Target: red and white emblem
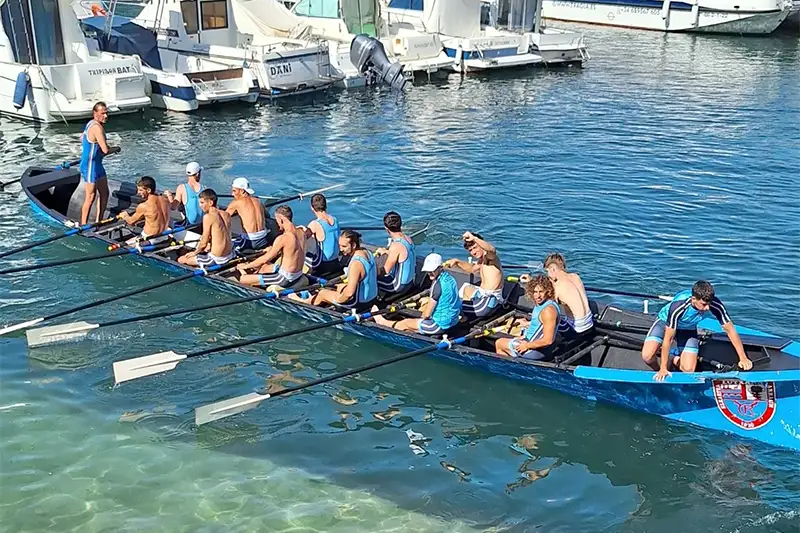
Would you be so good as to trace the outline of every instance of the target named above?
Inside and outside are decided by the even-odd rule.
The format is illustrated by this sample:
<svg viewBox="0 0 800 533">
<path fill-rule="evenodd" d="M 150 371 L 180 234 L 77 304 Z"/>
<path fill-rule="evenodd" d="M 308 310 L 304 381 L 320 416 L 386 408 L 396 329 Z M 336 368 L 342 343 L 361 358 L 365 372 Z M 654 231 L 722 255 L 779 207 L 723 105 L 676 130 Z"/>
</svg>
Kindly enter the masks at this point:
<svg viewBox="0 0 800 533">
<path fill-rule="evenodd" d="M 725 417 L 734 424 L 744 429 L 749 430 L 757 429 L 767 424 L 774 416 L 776 408 L 775 387 L 773 382 L 747 382 L 731 379 L 713 381 L 713 390 L 717 406 Z"/>
</svg>

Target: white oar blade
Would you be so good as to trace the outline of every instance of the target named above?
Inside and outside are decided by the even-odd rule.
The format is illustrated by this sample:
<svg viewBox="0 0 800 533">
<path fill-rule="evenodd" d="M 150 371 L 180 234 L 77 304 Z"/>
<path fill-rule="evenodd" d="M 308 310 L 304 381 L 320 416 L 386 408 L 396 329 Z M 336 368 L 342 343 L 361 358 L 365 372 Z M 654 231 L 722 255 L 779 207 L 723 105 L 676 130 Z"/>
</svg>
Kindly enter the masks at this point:
<svg viewBox="0 0 800 533">
<path fill-rule="evenodd" d="M 39 318 L 14 325 L 8 326 L 4 328 L 0 329 L 0 336 L 9 333 L 20 330 L 25 329 L 40 323 L 44 321 L 44 318 Z"/>
<path fill-rule="evenodd" d="M 99 324 L 93 324 L 83 321 L 47 327 L 30 329 L 26 331 L 28 346 L 33 347 L 55 344 L 61 342 L 74 341 L 85 337 L 89 331 L 99 327 Z"/>
<path fill-rule="evenodd" d="M 185 354 L 178 354 L 173 351 L 167 351 L 159 353 L 131 359 L 114 362 L 113 367 L 115 382 L 117 384 L 135 379 L 173 370 L 179 362 L 187 358 Z"/>
<path fill-rule="evenodd" d="M 251 393 L 249 394 L 199 407 L 195 411 L 195 422 L 198 426 L 224 418 L 255 408 L 262 401 L 269 399 L 271 395 L 265 394 Z"/>
</svg>

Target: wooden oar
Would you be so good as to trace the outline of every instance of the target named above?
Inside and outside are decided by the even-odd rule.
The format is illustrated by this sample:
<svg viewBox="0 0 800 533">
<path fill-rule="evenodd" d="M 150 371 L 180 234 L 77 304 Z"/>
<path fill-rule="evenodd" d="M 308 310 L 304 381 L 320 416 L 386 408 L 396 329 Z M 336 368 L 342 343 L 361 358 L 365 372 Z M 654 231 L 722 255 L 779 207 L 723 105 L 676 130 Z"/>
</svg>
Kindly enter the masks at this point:
<svg viewBox="0 0 800 533">
<path fill-rule="evenodd" d="M 275 294 L 270 292 L 228 301 L 181 309 L 165 311 L 94 324 L 83 321 L 40 328 L 31 329 L 26 332 L 27 339 L 29 347 L 48 345 L 66 341 L 74 341 L 86 336 L 91 330 L 160 318 L 218 308 L 259 300 L 276 298 Z M 341 276 L 330 281 L 321 279 L 322 286 L 331 285 L 339 282 L 344 276 Z"/>
<path fill-rule="evenodd" d="M 78 226 L 62 234 L 28 244 L 0 253 L 0 258 L 6 257 L 38 246 L 52 242 L 103 226 L 119 219 L 119 215 L 114 217 L 108 218 L 95 223 Z"/>
<path fill-rule="evenodd" d="M 0 275 L 38 270 L 59 266 L 67 265 L 128 255 L 137 255 L 154 251 L 158 251 L 178 243 L 173 242 L 171 243 L 162 243 L 155 245 L 150 245 L 134 248 L 127 248 L 113 252 L 80 257 L 78 258 L 61 260 L 17 267 L 0 270 Z M 179 244 L 185 244 L 183 241 Z"/>
<path fill-rule="evenodd" d="M 307 192 L 300 193 L 294 196 L 279 199 L 264 203 L 264 207 L 268 208 L 295 200 L 299 199 L 301 200 L 305 198 L 314 194 L 323 192 L 344 186 L 344 183 L 334 185 L 330 186 Z"/>
<path fill-rule="evenodd" d="M 213 265 L 205 269 L 196 269 L 189 273 L 179 277 L 159 283 L 131 290 L 122 294 L 113 296 L 85 304 L 38 318 L 13 325 L 0 329 L 0 336 L 10 333 L 14 331 L 23 330 L 44 322 L 80 311 L 88 309 L 135 295 L 140 294 L 193 278 L 203 276 L 216 271 L 221 271 L 233 266 L 242 260 L 237 258 L 229 262 L 223 266 Z"/>
<path fill-rule="evenodd" d="M 503 328 L 497 328 L 476 330 L 462 337 L 450 340 L 442 340 L 430 346 L 346 371 L 341 372 L 306 383 L 286 388 L 273 393 L 263 392 L 257 392 L 202 406 L 195 410 L 195 422 L 198 426 L 255 408 L 261 401 L 281 396 L 371 370 L 435 351 L 449 349 L 454 345 L 464 344 L 469 340 L 489 335 Z"/>
<path fill-rule="evenodd" d="M 543 263 L 539 262 L 533 262 L 533 263 L 517 265 L 509 264 L 503 264 L 502 267 L 503 269 L 514 270 L 523 269 L 527 269 L 533 271 L 541 271 L 543 268 Z"/>
<path fill-rule="evenodd" d="M 584 288 L 587 292 L 591 292 L 627 296 L 648 299 L 658 299 L 666 301 L 671 301 L 672 297 L 664 295 L 658 295 L 610 289 L 585 286 Z M 538 270 L 532 265 L 502 265 L 504 269 L 517 269 L 515 268 L 526 269 L 531 268 L 534 270 Z M 506 279 L 511 282 L 519 282 L 519 276 L 510 276 Z M 541 269 L 541 263 L 539 263 L 538 269 Z"/>
<path fill-rule="evenodd" d="M 352 322 L 358 322 L 370 319 L 375 316 L 397 311 L 409 305 L 405 303 L 398 303 L 377 311 L 358 314 L 351 314 L 342 318 L 313 325 L 289 331 L 244 340 L 233 343 L 182 354 L 172 351 L 168 351 L 126 360 L 118 361 L 113 364 L 114 375 L 116 384 L 151 375 L 172 370 L 182 361 L 189 358 L 203 356 L 254 344 L 262 343 Z M 274 293 L 275 297 L 288 295 L 300 291 L 290 289 Z M 321 288 L 321 284 L 316 284 L 301 290 L 313 290 Z"/>
</svg>

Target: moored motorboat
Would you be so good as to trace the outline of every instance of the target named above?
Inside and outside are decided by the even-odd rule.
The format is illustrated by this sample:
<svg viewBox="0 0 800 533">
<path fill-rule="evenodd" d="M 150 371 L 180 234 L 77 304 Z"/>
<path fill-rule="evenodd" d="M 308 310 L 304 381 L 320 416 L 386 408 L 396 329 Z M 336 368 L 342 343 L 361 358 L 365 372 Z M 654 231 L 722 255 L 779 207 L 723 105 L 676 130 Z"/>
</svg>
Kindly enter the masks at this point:
<svg viewBox="0 0 800 533">
<path fill-rule="evenodd" d="M 800 342 L 737 326 L 754 368 L 746 372 L 732 370 L 737 360 L 736 352 L 716 324 L 704 320 L 700 325 L 706 332 L 699 353 L 701 362 L 697 372 L 673 374 L 663 382 L 653 381 L 654 373 L 642 363 L 640 352 L 646 329 L 655 319 L 652 315 L 594 301 L 590 302 L 597 327 L 592 333 L 557 348 L 551 361 L 543 362 L 497 356 L 492 349 L 493 340 L 513 330 L 514 320 L 530 311 L 532 305 L 523 295 L 519 283 L 508 280 L 504 288 L 507 306 L 484 321 L 461 324 L 449 332 L 451 337 L 491 325 L 504 327 L 504 331 L 457 346 L 432 352 L 439 356 L 505 377 L 540 385 L 593 401 L 601 401 L 679 421 L 759 440 L 773 445 L 800 450 Z M 34 210 L 52 223 L 61 225 L 75 219 L 83 199 L 78 173 L 71 169 L 34 168 L 27 169 L 21 182 Z M 371 322 L 346 322 L 338 326 L 349 332 L 411 350 L 429 347 L 441 339 L 391 329 Z M 263 303 L 316 322 L 342 319 L 346 314 L 289 300 L 264 298 Z M 131 183 L 111 182 L 110 214 L 136 204 L 135 189 Z M 220 289 L 242 295 L 264 294 L 263 290 L 242 285 L 225 273 L 215 273 L 201 278 Z M 179 249 L 140 255 L 147 260 L 175 271 L 185 271 L 186 267 L 175 262 Z M 131 236 L 129 230 L 123 227 L 109 233 L 87 232 L 82 235 L 113 245 Z M 417 291 L 425 291 L 424 276 L 417 276 Z M 468 275 L 454 271 L 453 276 L 463 282 Z M 414 317 L 415 310 L 401 310 L 400 314 Z"/>
</svg>

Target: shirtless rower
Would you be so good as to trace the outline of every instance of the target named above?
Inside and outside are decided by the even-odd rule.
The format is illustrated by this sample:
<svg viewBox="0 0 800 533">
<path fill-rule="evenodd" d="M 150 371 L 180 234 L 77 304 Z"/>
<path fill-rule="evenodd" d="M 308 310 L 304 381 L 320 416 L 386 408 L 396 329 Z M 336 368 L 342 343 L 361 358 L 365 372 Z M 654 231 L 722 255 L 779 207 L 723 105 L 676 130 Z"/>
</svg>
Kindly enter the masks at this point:
<svg viewBox="0 0 800 533">
<path fill-rule="evenodd" d="M 592 313 L 582 280 L 578 274 L 567 272 L 565 258 L 559 253 L 551 253 L 545 258 L 544 267 L 554 287 L 556 301 L 560 304 L 561 312 L 561 320 L 558 329 L 567 337 L 582 334 L 592 329 L 594 325 Z"/>
<path fill-rule="evenodd" d="M 525 290 L 526 297 L 534 304 L 527 326 L 520 337 L 512 338 L 499 338 L 495 344 L 495 350 L 498 355 L 517 358 L 518 357 L 534 360 L 547 360 L 551 358 L 553 349 L 557 343 L 557 339 L 560 310 L 555 300 L 555 293 L 553 285 L 549 278 L 543 274 L 539 274 L 531 279 L 526 285 Z"/>
<path fill-rule="evenodd" d="M 187 182 L 177 185 L 174 195 L 170 190 L 164 191 L 164 195 L 170 203 L 170 209 L 177 210 L 183 206 L 184 216 L 187 224 L 196 224 L 200 222 L 203 215 L 199 205 L 199 193 L 206 188 L 200 183 L 202 167 L 196 162 L 190 162 L 186 167 L 185 171 L 187 178 Z"/>
<path fill-rule="evenodd" d="M 377 256 L 386 255 L 386 259 L 379 272 L 377 282 L 380 290 L 389 294 L 403 294 L 414 284 L 416 276 L 416 257 L 415 246 L 411 238 L 402 232 L 402 217 L 394 211 L 388 211 L 383 218 L 384 226 L 389 236 L 389 243 L 388 248 L 379 248 L 375 251 Z"/>
<path fill-rule="evenodd" d="M 314 247 L 306 255 L 305 264 L 309 271 L 317 275 L 323 275 L 340 271 L 338 240 L 341 233 L 337 218 L 327 213 L 327 201 L 324 195 L 318 193 L 311 196 L 311 208 L 315 218 L 304 229 L 306 238 L 314 237 Z"/>
<path fill-rule="evenodd" d="M 144 227 L 139 235 L 126 243 L 132 245 L 138 242 L 149 241 L 153 244 L 169 239 L 170 235 L 164 236 L 160 235 L 169 227 L 169 203 L 166 198 L 156 193 L 156 183 L 153 177 L 143 176 L 136 182 L 137 194 L 144 200 L 138 204 L 134 213 L 130 215 L 124 212 L 120 213 L 119 218 L 131 226 L 144 218 Z"/>
<path fill-rule="evenodd" d="M 231 216 L 236 214 L 240 217 L 244 233 L 234 240 L 234 246 L 236 250 L 257 250 L 265 248 L 268 244 L 266 224 L 263 206 L 258 198 L 254 197 L 254 192 L 246 178 L 235 178 L 232 184 L 232 194 L 234 199 L 227 207 L 226 212 Z"/>
<path fill-rule="evenodd" d="M 195 250 L 188 253 L 178 258 L 179 263 L 192 266 L 207 267 L 215 265 L 224 265 L 235 257 L 230 230 L 231 216 L 217 207 L 217 196 L 214 190 L 209 188 L 202 191 L 199 196 L 200 207 L 204 214 L 202 221 L 203 228 L 202 237 Z"/>
<path fill-rule="evenodd" d="M 275 285 L 286 289 L 296 284 L 297 280 L 304 276 L 303 269 L 305 257 L 305 231 L 295 226 L 293 222 L 293 213 L 290 207 L 286 205 L 280 205 L 275 211 L 275 219 L 281 232 L 272 245 L 259 257 L 252 261 L 238 266 L 240 277 L 239 281 L 245 285 L 267 287 Z M 247 272 L 255 270 L 252 275 Z M 280 263 L 275 262 L 280 257 Z"/>
<path fill-rule="evenodd" d="M 479 287 L 465 282 L 459 289 L 459 296 L 463 300 L 462 313 L 467 320 L 489 316 L 503 300 L 504 276 L 502 266 L 495 247 L 482 238 L 480 234 L 465 232 L 462 237 L 464 242 L 463 246 L 477 262 L 471 263 L 457 259 L 449 259 L 443 263 L 445 267 L 456 267 L 468 273 L 479 273 L 481 282 Z"/>
<path fill-rule="evenodd" d="M 347 277 L 347 284 L 342 284 L 336 289 L 323 288 L 314 295 L 290 295 L 289 298 L 314 305 L 331 304 L 343 308 L 359 310 L 363 308 L 367 308 L 374 303 L 378 295 L 376 265 L 372 254 L 361 245 L 361 234 L 350 229 L 342 231 L 339 240 L 339 250 L 342 256 L 349 259 L 349 263 L 345 270 Z"/>
</svg>

